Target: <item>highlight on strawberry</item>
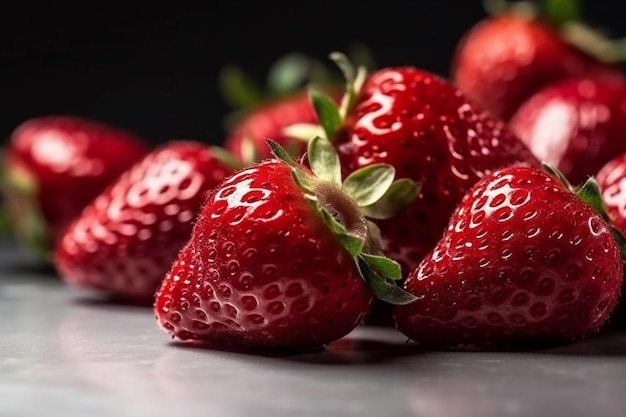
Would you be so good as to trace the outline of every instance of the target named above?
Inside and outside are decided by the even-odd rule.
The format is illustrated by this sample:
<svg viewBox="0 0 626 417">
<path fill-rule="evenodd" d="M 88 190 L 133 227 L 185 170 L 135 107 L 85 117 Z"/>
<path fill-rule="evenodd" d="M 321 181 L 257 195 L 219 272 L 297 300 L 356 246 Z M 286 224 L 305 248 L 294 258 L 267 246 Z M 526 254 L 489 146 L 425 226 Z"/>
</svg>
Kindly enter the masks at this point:
<svg viewBox="0 0 626 417">
<path fill-rule="evenodd" d="M 319 348 L 346 335 L 360 323 L 374 296 L 393 304 L 406 304 L 416 299 L 394 283 L 402 277 L 400 264 L 383 255 L 379 230 L 369 218 L 390 218 L 403 211 L 417 195 L 418 185 L 412 180 L 395 178 L 395 169 L 387 164 L 374 164 L 354 172 L 343 179 L 338 155 L 328 140 L 316 136 L 308 144 L 308 165 L 297 162 L 276 142 L 267 141 L 275 157 L 241 170 L 228 178 L 212 191 L 200 211 L 190 239 L 165 277 L 157 294 L 154 309 L 159 324 L 166 332 L 179 339 L 204 343 L 214 347 L 246 350 L 250 349 L 291 350 Z"/>
<path fill-rule="evenodd" d="M 546 165 L 544 170 L 533 167 L 509 167 L 494 171 L 477 183 L 466 195 L 452 216 L 445 234 L 434 249 L 405 280 L 404 288 L 420 300 L 407 306 L 395 307 L 395 318 L 398 329 L 414 341 L 424 346 L 451 348 L 517 348 L 569 342 L 596 333 L 607 322 L 619 299 L 624 277 L 623 263 L 626 252 L 626 240 L 621 232 L 611 225 L 596 182 L 592 177 L 575 189 L 558 170 Z"/>
</svg>

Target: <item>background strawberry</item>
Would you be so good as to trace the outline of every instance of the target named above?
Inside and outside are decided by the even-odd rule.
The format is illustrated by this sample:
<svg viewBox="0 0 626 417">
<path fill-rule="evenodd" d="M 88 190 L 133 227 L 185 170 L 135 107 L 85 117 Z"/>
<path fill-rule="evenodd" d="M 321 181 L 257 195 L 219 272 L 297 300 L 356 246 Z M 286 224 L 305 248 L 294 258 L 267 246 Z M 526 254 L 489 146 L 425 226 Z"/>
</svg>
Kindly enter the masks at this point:
<svg viewBox="0 0 626 417">
<path fill-rule="evenodd" d="M 63 279 L 69 284 L 102 292 L 135 303 L 151 303 L 160 282 L 181 249 L 189 238 L 196 213 L 210 190 L 234 170 L 229 160 L 224 159 L 223 151 L 192 141 L 172 141 L 159 147 L 123 174 L 89 205 L 63 236 L 56 248 L 54 263 Z"/>
<path fill-rule="evenodd" d="M 296 349 L 317 348 L 343 336 L 357 326 L 368 309 L 374 293 L 388 301 L 405 302 L 412 300 L 389 280 L 400 278 L 399 264 L 380 256 L 380 242 L 376 228 L 363 217 L 369 214 L 392 215 L 407 204 L 415 195 L 415 184 L 405 181 L 393 182 L 394 170 L 391 166 L 379 165 L 358 172 L 342 181 L 338 157 L 329 141 L 316 138 L 309 143 L 309 160 L 312 171 L 297 164 L 274 141 L 272 149 L 280 160 L 268 160 L 240 171 L 227 179 L 210 194 L 201 210 L 190 239 L 162 283 L 155 302 L 155 313 L 164 330 L 180 339 L 201 341 L 213 346 L 243 349 Z"/>
<path fill-rule="evenodd" d="M 573 189 L 557 171 L 552 175 L 533 167 L 509 167 L 492 173 L 480 181 L 467 194 L 451 218 L 446 233 L 436 247 L 406 279 L 405 289 L 415 295 L 420 301 L 396 308 L 395 317 L 398 329 L 410 338 L 425 345 L 454 346 L 465 344 L 484 345 L 567 341 L 596 332 L 604 324 L 617 303 L 623 278 L 624 237 L 605 222 L 606 214 L 595 181 L 591 179 L 578 189 Z"/>
<path fill-rule="evenodd" d="M 317 116 L 311 104 L 306 91 L 299 91 L 283 97 L 264 102 L 250 110 L 238 121 L 224 141 L 224 147 L 229 151 L 245 165 L 251 164 L 272 157 L 265 139 L 270 138 L 289 150 L 294 155 L 301 155 L 306 149 L 306 141 L 295 138 L 284 132 L 285 128 L 291 125 L 308 124 L 318 124 Z M 340 97 L 338 90 L 331 93 L 336 97 Z"/>
<path fill-rule="evenodd" d="M 583 76 L 602 79 L 623 79 L 621 69 L 608 63 L 617 59 L 616 51 L 607 40 L 580 23 L 579 16 L 579 5 L 572 1 L 543 1 L 543 9 L 528 10 L 528 2 L 523 2 L 526 7 L 522 11 L 519 7 L 500 10 L 476 24 L 460 40 L 452 60 L 451 75 L 453 82 L 473 100 L 496 116 L 508 119 L 525 99 L 542 87 L 559 80 Z"/>
<path fill-rule="evenodd" d="M 530 149 L 539 159 L 557 167 L 572 183 L 581 183 L 594 174 L 612 158 L 626 151 L 626 82 L 599 81 L 588 78 L 566 80 L 552 84 L 540 90 L 526 101 L 513 116 L 510 123 L 510 128 Z"/>
<path fill-rule="evenodd" d="M 596 176 L 598 185 L 601 191 L 602 198 L 605 204 L 608 215 L 613 225 L 626 234 L 626 152 L 620 155 L 615 157 L 605 164 L 598 172 Z"/>
<path fill-rule="evenodd" d="M 2 180 L 2 188 L 18 236 L 47 257 L 52 247 L 72 220 L 78 216 L 84 207 L 123 172 L 148 152 L 148 146 L 143 140 L 128 132 L 94 121 L 71 116 L 48 116 L 29 119 L 16 128 L 4 150 Z"/>
<path fill-rule="evenodd" d="M 418 197 L 402 214 L 391 219 L 375 219 L 380 228 L 387 256 L 401 263 L 405 272 L 413 269 L 438 241 L 446 227 L 449 217 L 467 190 L 478 180 L 492 170 L 510 165 L 521 164 L 539 166 L 539 162 L 526 147 L 503 124 L 472 104 L 459 90 L 443 79 L 429 72 L 413 67 L 388 67 L 366 76 L 362 70 L 358 75 L 342 56 L 334 55 L 342 67 L 347 68 L 348 92 L 341 109 L 334 108 L 331 100 L 316 91 L 312 91 L 312 97 L 327 135 L 338 150 L 346 174 L 371 164 L 384 163 L 394 166 L 398 178 L 407 178 L 422 184 Z"/>
</svg>

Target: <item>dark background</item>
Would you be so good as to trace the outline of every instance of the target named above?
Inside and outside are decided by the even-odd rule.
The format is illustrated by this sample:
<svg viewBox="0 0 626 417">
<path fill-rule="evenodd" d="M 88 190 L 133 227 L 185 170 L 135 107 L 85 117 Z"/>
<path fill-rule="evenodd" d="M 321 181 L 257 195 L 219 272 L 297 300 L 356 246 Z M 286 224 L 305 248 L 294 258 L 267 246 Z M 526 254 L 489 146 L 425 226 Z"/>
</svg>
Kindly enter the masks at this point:
<svg viewBox="0 0 626 417">
<path fill-rule="evenodd" d="M 5 6 L 0 14 L 0 138 L 3 143 L 17 125 L 28 118 L 48 114 L 75 114 L 96 119 L 129 129 L 156 143 L 175 138 L 193 138 L 219 144 L 223 137 L 222 120 L 230 109 L 221 97 L 218 88 L 218 71 L 223 65 L 234 63 L 246 69 L 261 81 L 272 62 L 285 53 L 297 51 L 325 60 L 331 50 L 344 50 L 357 41 L 365 43 L 374 54 L 378 66 L 411 64 L 447 77 L 453 51 L 461 35 L 485 15 L 480 1 L 462 1 L 428 0 L 371 2 L 359 1 L 293 1 L 289 2 L 207 0 L 201 8 L 185 7 L 170 1 L 157 8 L 152 1 L 143 6 L 117 7 L 108 3 L 82 3 L 65 8 L 56 3 L 51 6 L 28 4 Z M 589 22 L 603 26 L 619 37 L 626 34 L 623 17 L 613 10 L 617 1 L 586 1 L 584 11 Z"/>
</svg>

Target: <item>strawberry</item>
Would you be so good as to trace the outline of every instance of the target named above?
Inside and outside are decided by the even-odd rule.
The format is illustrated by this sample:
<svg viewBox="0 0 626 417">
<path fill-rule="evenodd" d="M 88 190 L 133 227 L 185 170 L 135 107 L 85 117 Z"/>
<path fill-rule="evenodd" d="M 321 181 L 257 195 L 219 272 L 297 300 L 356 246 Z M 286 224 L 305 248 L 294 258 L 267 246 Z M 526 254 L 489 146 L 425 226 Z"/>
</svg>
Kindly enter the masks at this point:
<svg viewBox="0 0 626 417">
<path fill-rule="evenodd" d="M 293 350 L 318 348 L 342 337 L 357 326 L 368 309 L 374 294 L 385 300 L 396 303 L 411 302 L 412 298 L 392 282 L 401 276 L 400 265 L 382 256 L 376 227 L 365 217 L 371 215 L 381 217 L 392 216 L 408 204 L 417 192 L 416 184 L 408 181 L 394 181 L 394 169 L 382 163 L 353 173 L 342 182 L 338 156 L 329 141 L 316 137 L 308 143 L 309 165 L 305 166 L 293 161 L 286 151 L 275 142 L 269 141 L 275 157 L 244 169 L 230 177 L 212 191 L 201 210 L 190 239 L 167 274 L 157 294 L 154 308 L 160 327 L 178 339 L 202 342 L 212 347 L 242 350 Z"/>
<path fill-rule="evenodd" d="M 584 78 L 566 80 L 552 84 L 540 90 L 528 99 L 513 116 L 510 123 L 510 128 L 530 149 L 538 158 L 556 167 L 573 183 L 582 183 L 588 177 L 595 174 L 602 166 L 615 156 L 626 152 L 626 107 L 626 82 L 610 82 Z"/>
<path fill-rule="evenodd" d="M 620 155 L 615 157 L 602 166 L 596 175 L 596 178 L 607 213 L 613 225 L 626 234 L 626 152 Z"/>
<path fill-rule="evenodd" d="M 18 237 L 22 238 L 47 259 L 50 255 L 53 247 L 72 220 L 76 218 L 84 207 L 123 172 L 148 152 L 148 146 L 143 140 L 128 132 L 94 121 L 72 116 L 46 116 L 27 120 L 15 129 L 6 147 L 3 159 L 2 187 Z"/>
<path fill-rule="evenodd" d="M 190 236 L 193 220 L 208 192 L 234 170 L 229 160 L 223 157 L 223 151 L 192 141 L 175 140 L 160 146 L 124 173 L 90 204 L 85 208 L 80 217 L 72 223 L 57 245 L 54 256 L 54 264 L 65 281 L 71 285 L 98 291 L 136 304 L 150 304 L 162 278 Z"/>
<path fill-rule="evenodd" d="M 508 120 L 525 99 L 542 87 L 562 79 L 584 76 L 603 79 L 623 79 L 620 69 L 605 61 L 614 59 L 613 50 L 608 42 L 578 22 L 575 15 L 556 18 L 557 10 L 536 11 L 530 14 L 508 10 L 485 18 L 467 31 L 458 44 L 452 60 L 451 77 L 454 83 L 475 102 L 496 116 Z"/>
<path fill-rule="evenodd" d="M 516 164 L 540 166 L 539 162 L 526 147 L 499 121 L 474 106 L 459 90 L 443 79 L 429 72 L 413 67 L 386 67 L 367 76 L 362 70 L 355 71 L 345 57 L 340 54 L 331 55 L 345 71 L 348 87 L 340 109 L 336 108 L 328 97 L 313 89 L 311 96 L 323 126 L 323 132 L 338 149 L 346 175 L 369 164 L 384 163 L 394 166 L 398 178 L 405 178 L 422 184 L 418 198 L 402 213 L 390 219 L 374 219 L 381 231 L 386 255 L 400 263 L 405 271 L 411 271 L 439 240 L 444 231 L 450 215 L 465 193 L 476 181 L 494 169 Z"/>
<path fill-rule="evenodd" d="M 310 124 L 317 123 L 317 116 L 310 102 L 306 91 L 298 91 L 287 96 L 265 102 L 248 111 L 244 117 L 234 126 L 224 142 L 224 147 L 245 165 L 251 164 L 271 157 L 271 153 L 267 147 L 266 138 L 271 138 L 282 146 L 288 148 L 291 154 L 299 155 L 306 150 L 306 142 L 290 136 L 282 130 L 288 126 L 298 124 Z"/>
<path fill-rule="evenodd" d="M 468 345 L 481 348 L 491 345 L 536 344 L 565 342 L 597 332 L 606 321 L 618 301 L 623 275 L 624 236 L 610 225 L 595 180 L 590 179 L 580 187 L 574 189 L 559 172 L 547 166 L 545 171 L 537 168 L 516 166 L 496 170 L 478 182 L 466 195 L 452 216 L 445 234 L 434 249 L 405 280 L 404 288 L 418 298 L 417 302 L 395 308 L 395 318 L 398 329 L 411 339 L 425 345 L 452 347 Z"/>
</svg>

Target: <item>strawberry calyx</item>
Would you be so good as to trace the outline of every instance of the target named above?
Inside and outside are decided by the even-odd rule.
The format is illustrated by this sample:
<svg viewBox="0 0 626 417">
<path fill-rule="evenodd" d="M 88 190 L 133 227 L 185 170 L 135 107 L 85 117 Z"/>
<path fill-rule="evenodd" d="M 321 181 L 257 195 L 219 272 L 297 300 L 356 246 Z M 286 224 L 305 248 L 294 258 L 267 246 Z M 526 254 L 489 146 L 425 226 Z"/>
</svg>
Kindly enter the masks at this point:
<svg viewBox="0 0 626 417">
<path fill-rule="evenodd" d="M 401 268 L 397 262 L 384 256 L 382 252 L 382 244 L 378 227 L 367 218 L 381 219 L 395 216 L 410 204 L 416 197 L 419 191 L 419 184 L 411 180 L 403 179 L 395 180 L 395 170 L 390 164 L 373 164 L 355 171 L 342 180 L 341 168 L 338 154 L 329 140 L 318 135 L 308 142 L 307 156 L 310 170 L 293 160 L 287 151 L 274 141 L 266 139 L 276 159 L 290 166 L 294 181 L 302 191 L 305 198 L 321 217 L 337 239 L 352 257 L 362 277 L 377 297 L 384 301 L 398 305 L 414 302 L 417 298 L 394 283 L 402 277 Z"/>
<path fill-rule="evenodd" d="M 624 261 L 626 264 L 626 237 L 618 228 L 614 227 L 608 215 L 605 204 L 602 198 L 600 189 L 594 177 L 589 177 L 582 185 L 575 187 L 569 181 L 558 169 L 544 162 L 542 165 L 544 170 L 559 180 L 567 189 L 573 193 L 602 217 L 609 227 L 619 250 Z"/>
<path fill-rule="evenodd" d="M 220 146 L 210 146 L 211 153 L 215 158 L 228 167 L 234 170 L 238 170 L 243 168 L 248 165 L 246 165 L 246 161 L 240 161 L 230 152 L 224 148 Z"/>
<path fill-rule="evenodd" d="M 340 128 L 347 115 L 354 106 L 356 101 L 356 97 L 362 88 L 368 74 L 368 69 L 364 66 L 359 66 L 355 67 L 345 54 L 338 52 L 333 52 L 329 56 L 342 71 L 346 83 L 345 92 L 339 106 L 327 95 L 314 86 L 309 87 L 309 96 L 318 118 L 319 124 L 296 124 L 285 128 L 282 132 L 292 137 L 298 139 L 307 141 L 316 136 L 320 136 L 332 141 L 336 133 Z"/>
</svg>

